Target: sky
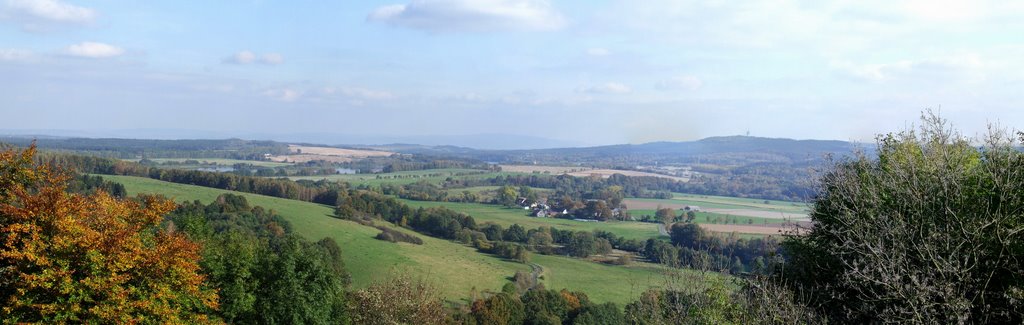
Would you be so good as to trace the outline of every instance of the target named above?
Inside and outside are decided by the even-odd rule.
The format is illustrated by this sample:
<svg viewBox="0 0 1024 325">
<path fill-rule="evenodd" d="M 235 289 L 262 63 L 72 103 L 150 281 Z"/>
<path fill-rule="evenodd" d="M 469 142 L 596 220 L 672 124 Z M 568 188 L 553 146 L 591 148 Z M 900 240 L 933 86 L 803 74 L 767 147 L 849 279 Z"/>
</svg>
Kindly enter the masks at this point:
<svg viewBox="0 0 1024 325">
<path fill-rule="evenodd" d="M 0 0 L 0 129 L 10 133 L 44 130 L 73 130 L 108 136 L 151 135 L 180 138 L 243 137 L 321 139 L 367 142 L 435 136 L 484 135 L 533 137 L 580 145 L 693 140 L 711 136 L 746 134 L 769 137 L 870 141 L 877 134 L 911 128 L 925 109 L 934 109 L 968 135 L 982 133 L 989 124 L 1024 129 L 1024 1 L 846 1 L 526 0 L 232 1 Z"/>
</svg>

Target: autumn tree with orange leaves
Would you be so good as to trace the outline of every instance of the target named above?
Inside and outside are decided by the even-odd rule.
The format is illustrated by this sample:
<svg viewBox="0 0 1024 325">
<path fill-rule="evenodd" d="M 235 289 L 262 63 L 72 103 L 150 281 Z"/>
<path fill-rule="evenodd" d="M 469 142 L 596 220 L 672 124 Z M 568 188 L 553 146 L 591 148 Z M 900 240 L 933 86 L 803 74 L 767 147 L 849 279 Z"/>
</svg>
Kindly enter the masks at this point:
<svg viewBox="0 0 1024 325">
<path fill-rule="evenodd" d="M 160 226 L 164 215 L 174 208 L 174 202 L 145 195 L 129 201 L 117 199 L 101 191 L 91 196 L 67 193 L 68 175 L 47 165 L 35 166 L 32 161 L 37 149 L 33 146 L 25 150 L 7 150 L 0 152 L 0 307 L 0 318 L 5 322 L 79 323 L 84 322 L 119 323 L 201 323 L 210 321 L 205 313 L 217 309 L 217 293 L 204 286 L 204 277 L 199 273 L 200 247 L 182 234 Z"/>
</svg>

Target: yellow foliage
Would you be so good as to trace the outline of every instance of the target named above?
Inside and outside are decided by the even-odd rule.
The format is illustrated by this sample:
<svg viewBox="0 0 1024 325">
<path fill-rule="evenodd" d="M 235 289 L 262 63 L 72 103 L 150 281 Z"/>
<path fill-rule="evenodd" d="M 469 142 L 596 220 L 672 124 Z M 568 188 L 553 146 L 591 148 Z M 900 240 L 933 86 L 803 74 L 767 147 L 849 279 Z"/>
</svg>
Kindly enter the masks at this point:
<svg viewBox="0 0 1024 325">
<path fill-rule="evenodd" d="M 180 234 L 160 227 L 164 215 L 174 209 L 174 202 L 161 198 L 143 195 L 134 200 L 120 200 L 102 192 L 86 196 L 65 192 L 69 176 L 48 166 L 33 166 L 31 157 L 36 153 L 34 147 L 19 152 L 12 150 L 0 152 L 0 277 L 0 313 L 5 322 L 21 322 L 184 323 L 210 322 L 203 313 L 217 308 L 217 294 L 204 286 L 204 278 L 199 272 L 200 246 Z"/>
</svg>

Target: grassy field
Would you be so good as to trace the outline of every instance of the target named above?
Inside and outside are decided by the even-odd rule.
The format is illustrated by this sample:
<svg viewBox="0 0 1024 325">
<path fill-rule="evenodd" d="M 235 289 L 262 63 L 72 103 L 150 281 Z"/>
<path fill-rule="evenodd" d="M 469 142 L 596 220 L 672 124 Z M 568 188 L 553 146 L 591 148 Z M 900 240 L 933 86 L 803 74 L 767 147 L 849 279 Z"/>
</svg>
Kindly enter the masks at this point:
<svg viewBox="0 0 1024 325">
<path fill-rule="evenodd" d="M 722 215 L 754 217 L 755 222 L 762 218 L 774 219 L 806 220 L 809 208 L 805 203 L 761 200 L 679 194 L 675 194 L 676 196 L 671 199 L 628 198 L 622 202 L 633 211 L 649 211 L 661 207 L 679 209 L 688 206 L 699 206 L 702 211 Z"/>
<path fill-rule="evenodd" d="M 440 206 L 471 215 L 478 223 L 493 222 L 507 227 L 513 224 L 519 224 L 529 229 L 544 226 L 548 226 L 564 230 L 588 231 L 597 230 L 604 230 L 626 238 L 645 240 L 649 238 L 656 238 L 660 236 L 656 224 L 636 222 L 583 222 L 565 219 L 553 218 L 539 218 L 527 216 L 527 211 L 522 209 L 510 208 L 494 205 L 474 203 L 433 202 L 401 200 L 412 207 L 431 207 Z"/>
<path fill-rule="evenodd" d="M 709 212 L 696 212 L 696 218 L 693 222 L 698 224 L 711 223 L 724 223 L 725 220 L 729 220 L 729 223 L 733 223 L 732 220 L 736 220 L 735 224 L 780 224 L 785 222 L 785 219 L 771 218 L 760 218 L 756 217 L 740 216 Z M 656 210 L 647 209 L 632 210 L 628 210 L 633 217 L 638 219 L 642 216 L 647 215 L 654 217 Z M 680 212 L 676 211 L 677 216 Z"/>
<path fill-rule="evenodd" d="M 477 252 L 472 248 L 452 242 L 423 235 L 416 235 L 424 240 L 424 245 L 394 244 L 372 238 L 380 231 L 353 222 L 332 218 L 332 207 L 305 202 L 159 181 L 146 178 L 102 175 L 104 179 L 124 184 L 129 194 L 148 193 L 162 194 L 178 201 L 193 201 L 210 202 L 222 193 L 233 193 L 245 196 L 251 204 L 275 210 L 292 224 L 296 232 L 312 240 L 327 237 L 333 237 L 342 248 L 346 265 L 353 278 L 353 287 L 364 287 L 373 281 L 396 273 L 420 275 L 424 278 L 435 283 L 445 297 L 451 300 L 465 299 L 472 290 L 498 290 L 516 270 L 529 271 L 528 265 L 508 261 Z M 532 261 L 544 267 L 544 282 L 547 288 L 566 288 L 587 293 L 593 301 L 625 303 L 632 300 L 648 286 L 656 286 L 665 269 L 652 264 L 638 263 L 628 267 L 604 265 L 588 261 L 558 256 L 535 255 Z"/>
<path fill-rule="evenodd" d="M 763 236 L 768 233 L 775 234 L 781 229 L 789 227 L 784 225 L 789 222 L 805 222 L 809 220 L 807 216 L 808 208 L 806 203 L 713 196 L 673 193 L 674 197 L 670 199 L 654 199 L 632 198 L 624 200 L 631 214 L 636 218 L 646 215 L 654 216 L 656 207 L 672 208 L 676 210 L 688 206 L 699 206 L 702 211 L 698 212 L 694 223 L 704 224 L 706 229 L 718 232 L 738 232 L 740 237 L 754 237 Z"/>
<path fill-rule="evenodd" d="M 602 302 L 610 301 L 623 305 L 634 300 L 644 291 L 653 287 L 663 287 L 666 281 L 666 273 L 671 272 L 693 272 L 646 263 L 636 263 L 626 266 L 618 266 L 591 262 L 579 263 L 562 263 L 567 258 L 558 256 L 549 256 L 534 254 L 532 261 L 544 267 L 542 282 L 547 289 L 578 288 L 587 288 L 583 290 L 592 300 Z"/>
<path fill-rule="evenodd" d="M 356 186 L 360 185 L 377 186 L 384 184 L 398 184 L 398 185 L 415 183 L 421 181 L 425 181 L 436 184 L 440 184 L 450 177 L 455 178 L 470 179 L 487 178 L 510 174 L 501 172 L 490 172 L 472 169 L 433 169 L 429 170 L 406 171 L 390 173 L 366 174 L 344 174 L 321 176 L 304 176 L 290 177 L 290 179 L 295 180 L 305 179 L 310 180 L 319 180 L 324 179 L 334 181 L 340 181 L 349 183 Z"/>
<path fill-rule="evenodd" d="M 687 204 L 693 203 L 702 206 L 728 208 L 748 208 L 773 211 L 792 212 L 808 212 L 808 203 L 784 201 L 729 197 L 677 193 L 673 193 L 673 197 L 670 201 L 680 201 Z"/>
<path fill-rule="evenodd" d="M 172 162 L 182 163 L 188 160 L 194 160 L 203 163 L 211 163 L 224 166 L 232 166 L 235 164 L 249 164 L 260 167 L 281 167 L 290 166 L 293 164 L 265 161 L 242 160 L 230 159 L 207 158 L 154 158 L 149 160 L 159 163 Z M 207 167 L 209 166 L 189 165 L 175 165 L 171 167 L 187 169 L 189 166 L 200 167 Z M 140 159 L 125 159 L 131 161 L 138 162 Z"/>
<path fill-rule="evenodd" d="M 221 190 L 195 186 L 163 182 L 145 178 L 103 175 L 104 179 L 122 183 L 131 195 L 138 193 L 159 193 L 180 201 L 199 200 L 203 202 L 210 202 L 222 193 L 233 193 L 245 196 L 251 204 L 275 210 L 292 224 L 296 232 L 311 240 L 327 237 L 333 237 L 343 249 L 343 255 L 355 287 L 363 287 L 380 277 L 396 272 L 421 274 L 425 278 L 435 280 L 445 296 L 451 299 L 466 297 L 472 288 L 497 290 L 506 282 L 505 278 L 519 270 L 528 271 L 528 266 L 477 253 L 475 249 L 447 241 L 421 235 L 416 235 L 424 240 L 424 246 L 401 243 L 396 244 L 373 239 L 379 230 L 352 222 L 333 218 L 333 208 L 311 203 L 259 195 Z"/>
</svg>

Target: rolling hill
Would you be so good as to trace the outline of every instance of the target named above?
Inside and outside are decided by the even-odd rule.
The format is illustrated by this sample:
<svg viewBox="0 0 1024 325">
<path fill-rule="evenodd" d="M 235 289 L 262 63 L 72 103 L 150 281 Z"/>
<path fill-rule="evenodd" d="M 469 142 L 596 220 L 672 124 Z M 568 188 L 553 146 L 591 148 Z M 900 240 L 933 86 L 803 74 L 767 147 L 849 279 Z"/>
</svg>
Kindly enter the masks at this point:
<svg viewBox="0 0 1024 325">
<path fill-rule="evenodd" d="M 417 276 L 436 284 L 448 300 L 460 300 L 468 297 L 471 291 L 499 290 L 516 271 L 530 271 L 529 265 L 509 261 L 478 252 L 473 248 L 452 242 L 418 234 L 424 241 L 423 245 L 384 242 L 373 238 L 379 230 L 352 222 L 334 218 L 332 207 L 307 202 L 173 183 L 138 177 L 102 175 L 105 179 L 123 184 L 130 195 L 144 193 L 164 195 L 180 202 L 198 200 L 208 203 L 224 192 L 245 196 L 251 204 L 274 210 L 291 223 L 295 232 L 312 240 L 327 237 L 333 237 L 343 249 L 343 256 L 356 288 L 367 286 L 376 279 L 397 274 Z M 595 302 L 614 302 L 622 304 L 634 299 L 646 288 L 660 286 L 664 283 L 666 268 L 648 263 L 635 263 L 629 266 L 612 266 L 566 257 L 537 255 L 533 262 L 543 268 L 543 282 L 550 288 L 566 288 L 586 292 Z"/>
</svg>

